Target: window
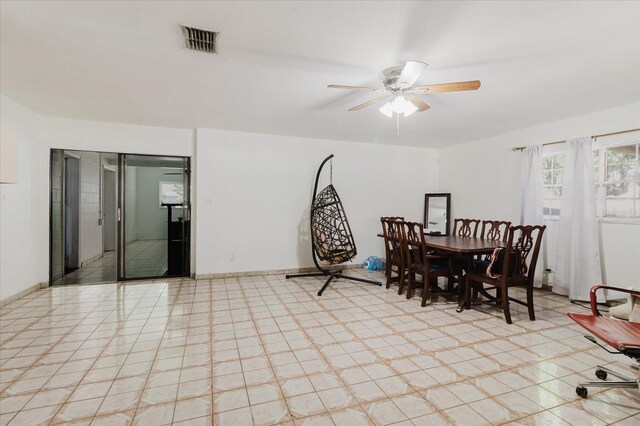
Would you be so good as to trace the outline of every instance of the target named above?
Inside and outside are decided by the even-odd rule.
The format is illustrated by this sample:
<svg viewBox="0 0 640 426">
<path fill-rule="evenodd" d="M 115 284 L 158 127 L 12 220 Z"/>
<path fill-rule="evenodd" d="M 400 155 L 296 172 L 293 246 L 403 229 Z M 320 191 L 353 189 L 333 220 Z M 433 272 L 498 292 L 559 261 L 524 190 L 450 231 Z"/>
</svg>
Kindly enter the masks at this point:
<svg viewBox="0 0 640 426">
<path fill-rule="evenodd" d="M 183 193 L 183 182 L 160 182 L 159 199 L 160 205 L 165 204 L 182 204 L 184 200 Z"/>
<path fill-rule="evenodd" d="M 603 217 L 630 218 L 640 218 L 640 160 L 639 155 L 640 143 L 625 145 L 600 149 L 600 156 L 598 183 L 599 214 Z"/>
<path fill-rule="evenodd" d="M 543 199 L 544 215 L 549 216 L 559 216 L 560 210 L 561 200 L 564 158 L 564 152 L 547 155 L 543 157 Z"/>
<path fill-rule="evenodd" d="M 604 146 L 594 149 L 594 170 L 598 207 L 598 214 L 600 218 L 640 218 L 640 143 L 635 142 L 616 146 Z M 543 199 L 544 215 L 548 217 L 556 217 L 560 215 L 564 158 L 564 152 L 554 152 L 544 155 L 543 160 Z"/>
</svg>

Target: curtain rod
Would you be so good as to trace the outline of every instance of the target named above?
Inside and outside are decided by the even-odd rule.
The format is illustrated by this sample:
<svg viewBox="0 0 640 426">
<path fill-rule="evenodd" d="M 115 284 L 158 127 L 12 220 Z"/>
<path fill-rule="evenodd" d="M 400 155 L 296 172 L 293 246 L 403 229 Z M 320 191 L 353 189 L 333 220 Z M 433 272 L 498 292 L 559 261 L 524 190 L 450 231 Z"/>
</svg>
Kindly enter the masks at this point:
<svg viewBox="0 0 640 426">
<path fill-rule="evenodd" d="M 633 129 L 620 131 L 602 134 L 592 136 L 593 139 L 597 139 L 597 138 L 615 135 L 633 132 L 638 131 L 640 131 L 640 128 L 637 128 Z M 566 141 L 567 140 L 562 140 L 560 141 L 556 141 L 542 144 L 542 146 L 554 145 L 556 144 L 565 143 Z M 511 150 L 516 151 L 521 151 L 525 149 L 525 145 L 520 147 L 515 147 Z"/>
</svg>

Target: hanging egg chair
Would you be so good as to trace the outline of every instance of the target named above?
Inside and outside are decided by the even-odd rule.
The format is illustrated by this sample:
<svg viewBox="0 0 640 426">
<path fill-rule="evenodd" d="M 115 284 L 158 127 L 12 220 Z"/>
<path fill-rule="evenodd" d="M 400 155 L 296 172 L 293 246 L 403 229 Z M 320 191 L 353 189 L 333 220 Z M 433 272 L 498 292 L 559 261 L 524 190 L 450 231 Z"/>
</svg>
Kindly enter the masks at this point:
<svg viewBox="0 0 640 426">
<path fill-rule="evenodd" d="M 329 277 L 318 293 L 320 297 L 332 280 L 341 278 L 349 280 L 381 285 L 380 282 L 343 275 L 340 270 L 329 270 L 327 266 L 338 265 L 350 261 L 358 254 L 352 232 L 341 201 L 332 181 L 332 165 L 331 163 L 330 184 L 317 193 L 320 175 L 325 164 L 332 159 L 334 155 L 330 155 L 321 163 L 316 176 L 313 198 L 310 211 L 310 228 L 313 260 L 319 272 L 300 274 L 285 275 L 286 279 L 302 277 L 323 276 Z"/>
</svg>

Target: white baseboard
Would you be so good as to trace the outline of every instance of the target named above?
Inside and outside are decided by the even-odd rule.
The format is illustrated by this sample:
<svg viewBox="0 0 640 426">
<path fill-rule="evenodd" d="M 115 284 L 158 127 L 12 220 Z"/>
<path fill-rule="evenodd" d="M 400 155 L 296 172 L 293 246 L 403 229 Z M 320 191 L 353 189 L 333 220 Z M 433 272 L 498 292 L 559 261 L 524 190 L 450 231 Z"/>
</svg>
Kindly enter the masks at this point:
<svg viewBox="0 0 640 426">
<path fill-rule="evenodd" d="M 192 277 L 198 280 L 203 279 L 210 279 L 233 278 L 255 276 L 283 275 L 292 274 L 318 272 L 318 270 L 314 267 L 310 267 L 306 268 L 296 268 L 290 269 L 268 270 L 248 271 L 240 272 L 217 273 L 209 274 L 192 274 Z M 329 270 L 334 270 L 357 269 L 361 268 L 361 264 L 352 264 L 350 265 L 340 265 L 326 266 L 325 268 Z"/>
<path fill-rule="evenodd" d="M 17 300 L 31 293 L 40 289 L 46 288 L 50 285 L 46 282 L 42 282 L 32 286 L 18 293 L 1 300 L 0 301 L 0 307 L 4 306 Z"/>
</svg>

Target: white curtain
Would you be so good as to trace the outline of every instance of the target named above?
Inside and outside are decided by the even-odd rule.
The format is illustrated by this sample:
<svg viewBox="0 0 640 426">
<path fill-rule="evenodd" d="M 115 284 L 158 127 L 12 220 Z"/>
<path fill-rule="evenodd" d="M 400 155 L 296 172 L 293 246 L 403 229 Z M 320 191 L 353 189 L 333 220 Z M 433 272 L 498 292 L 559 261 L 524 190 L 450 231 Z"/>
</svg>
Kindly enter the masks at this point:
<svg viewBox="0 0 640 426">
<path fill-rule="evenodd" d="M 523 151 L 523 170 L 521 194 L 521 224 L 526 225 L 543 225 L 543 199 L 542 188 L 543 184 L 542 175 L 542 145 L 527 146 Z M 539 255 L 536 267 L 534 286 L 541 288 L 544 274 L 544 259 L 542 251 Z"/>
<path fill-rule="evenodd" d="M 599 242 L 592 142 L 591 137 L 585 137 L 568 140 L 565 155 L 564 173 L 560 217 L 558 228 L 558 241 L 555 265 L 556 270 L 553 288 L 554 292 L 564 295 L 568 295 L 571 300 L 589 301 L 589 290 L 594 285 L 602 283 L 602 277 L 600 259 Z"/>
</svg>

